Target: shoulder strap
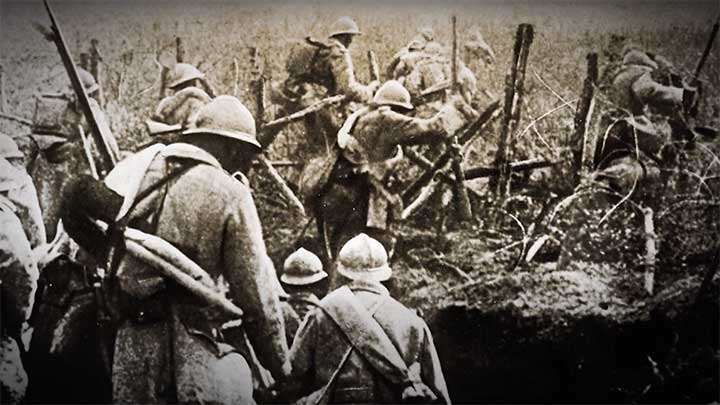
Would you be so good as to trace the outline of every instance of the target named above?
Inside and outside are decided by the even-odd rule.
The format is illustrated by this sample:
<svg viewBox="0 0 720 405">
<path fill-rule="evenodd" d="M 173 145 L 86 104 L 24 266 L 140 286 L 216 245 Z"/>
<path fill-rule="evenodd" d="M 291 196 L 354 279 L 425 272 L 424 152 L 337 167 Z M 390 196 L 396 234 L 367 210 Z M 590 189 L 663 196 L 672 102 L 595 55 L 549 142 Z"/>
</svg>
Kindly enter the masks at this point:
<svg viewBox="0 0 720 405">
<path fill-rule="evenodd" d="M 308 396 L 300 399 L 297 403 L 303 405 L 317 405 L 323 403 L 328 392 L 333 385 L 337 377 L 349 358 L 354 348 L 353 344 L 348 343 L 347 347 L 339 363 L 328 381 L 321 389 L 314 392 Z M 367 311 L 372 316 L 382 304 L 384 300 L 380 300 L 375 306 Z"/>
<path fill-rule="evenodd" d="M 338 326 L 354 348 L 366 359 L 379 374 L 385 377 L 394 384 L 401 386 L 405 385 L 410 381 L 409 370 L 402 357 L 386 333 L 364 306 L 360 303 L 350 289 L 346 287 L 342 287 L 329 295 L 321 304 L 321 308 Z"/>
</svg>

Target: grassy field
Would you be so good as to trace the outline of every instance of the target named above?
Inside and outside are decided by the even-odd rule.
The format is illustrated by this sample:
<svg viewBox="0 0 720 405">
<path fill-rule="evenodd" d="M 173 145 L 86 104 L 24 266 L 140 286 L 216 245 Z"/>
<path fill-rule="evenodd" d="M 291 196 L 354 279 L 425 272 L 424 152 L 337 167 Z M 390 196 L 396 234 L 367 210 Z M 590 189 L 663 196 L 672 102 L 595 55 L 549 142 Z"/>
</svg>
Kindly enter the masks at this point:
<svg viewBox="0 0 720 405">
<path fill-rule="evenodd" d="M 113 126 L 122 146 L 130 149 L 144 138 L 143 121 L 157 102 L 159 70 L 154 61 L 159 53 L 161 60 L 172 59 L 174 36 L 181 36 L 185 43 L 187 59 L 200 65 L 220 93 L 234 94 L 250 104 L 247 89 L 249 69 L 248 47 L 258 47 L 265 62 L 266 73 L 274 79 L 282 79 L 285 60 L 291 44 L 307 35 L 323 37 L 326 29 L 338 16 L 350 15 L 356 18 L 364 34 L 353 47 L 355 68 L 362 81 L 368 78 L 366 51 L 373 49 L 382 65 L 422 27 L 433 26 L 437 37 L 448 44 L 450 39 L 449 15 L 459 15 L 460 43 L 469 36 L 471 27 L 478 27 L 496 53 L 497 63 L 478 75 L 480 85 L 495 94 L 501 94 L 506 66 L 511 56 L 515 27 L 522 22 L 534 23 L 537 35 L 530 54 L 524 124 L 560 105 L 559 96 L 569 101 L 578 97 L 587 51 L 605 49 L 611 34 L 621 34 L 671 59 L 686 73 L 693 70 L 702 51 L 718 7 L 716 3 L 613 2 L 545 3 L 522 2 L 498 3 L 451 2 L 441 6 L 420 2 L 375 3 L 359 2 L 351 6 L 328 2 L 285 3 L 272 1 L 264 3 L 214 2 L 200 4 L 163 1 L 151 2 L 78 2 L 56 1 L 54 7 L 75 56 L 88 48 L 91 37 L 99 39 L 106 72 L 103 82 Z M 66 85 L 66 78 L 52 44 L 46 42 L 31 27 L 30 21 L 47 22 L 41 3 L 4 1 L 0 4 L 2 64 L 5 68 L 6 96 L 12 113 L 29 118 L 33 109 L 31 93 L 56 91 Z M 522 142 L 537 153 L 548 153 L 546 143 L 553 147 L 570 124 L 571 110 L 564 108 L 536 124 L 537 131 L 527 131 Z M 720 81 L 719 51 L 715 50 L 709 58 L 703 75 L 708 113 L 717 115 L 717 98 Z M 240 67 L 236 75 L 234 61 Z"/>
<path fill-rule="evenodd" d="M 525 101 L 517 136 L 517 158 L 559 158 L 560 148 L 572 129 L 573 112 L 585 73 L 585 55 L 591 51 L 599 51 L 601 70 L 612 35 L 621 35 L 673 60 L 681 72 L 691 75 L 707 41 L 712 23 L 720 8 L 716 2 L 591 2 L 447 2 L 441 6 L 426 2 L 399 1 L 388 4 L 361 2 L 351 5 L 322 1 L 298 3 L 272 1 L 260 3 L 232 2 L 171 2 L 57 1 L 52 3 L 74 55 L 87 50 L 92 38 L 99 40 L 104 72 L 101 82 L 113 131 L 123 149 L 132 150 L 148 140 L 143 123 L 158 103 L 160 70 L 156 61 L 174 61 L 176 36 L 183 38 L 187 60 L 200 66 L 220 94 L 234 94 L 254 109 L 248 86 L 251 76 L 250 47 L 258 47 L 265 73 L 271 80 L 283 80 L 285 61 L 292 44 L 307 35 L 323 38 L 334 19 L 349 14 L 357 20 L 364 34 L 351 47 L 357 74 L 365 83 L 369 77 L 366 51 L 374 50 L 382 66 L 423 27 L 432 27 L 438 40 L 450 43 L 450 15 L 458 16 L 460 44 L 469 38 L 473 29 L 479 29 L 496 54 L 496 63 L 476 72 L 479 86 L 498 97 L 502 95 L 506 70 L 510 60 L 516 26 L 524 21 L 534 24 L 536 33 L 528 64 Z M 41 1 L 1 1 L 0 6 L 0 44 L 8 112 L 23 117 L 32 118 L 35 93 L 63 91 L 67 85 L 66 75 L 54 48 L 32 28 L 32 22 L 48 22 Z M 716 44 L 700 77 L 703 85 L 703 105 L 700 121 L 712 126 L 720 122 L 720 44 Z M 491 130 L 474 143 L 465 165 L 490 164 L 497 146 L 497 131 Z M 296 128 L 280 135 L 269 152 L 271 158 L 294 158 L 295 147 L 302 137 Z M 715 155 L 718 145 L 699 152 L 691 171 L 704 179 L 720 172 Z M 0 119 L 0 130 L 11 133 L 29 130 Z M 600 93 L 595 118 L 608 106 Z M 482 193 L 485 182 L 477 181 L 471 185 Z M 711 180 L 711 193 L 717 194 L 718 179 Z M 277 243 L 270 234 L 269 245 Z"/>
</svg>

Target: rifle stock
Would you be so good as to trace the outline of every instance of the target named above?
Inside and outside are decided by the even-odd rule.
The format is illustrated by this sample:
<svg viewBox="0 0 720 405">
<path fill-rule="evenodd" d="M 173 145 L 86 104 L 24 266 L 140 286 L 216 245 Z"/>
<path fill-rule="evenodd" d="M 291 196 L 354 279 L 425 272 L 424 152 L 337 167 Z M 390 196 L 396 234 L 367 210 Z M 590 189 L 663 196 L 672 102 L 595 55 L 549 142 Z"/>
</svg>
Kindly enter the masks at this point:
<svg viewBox="0 0 720 405">
<path fill-rule="evenodd" d="M 99 171 L 106 173 L 110 171 L 117 162 L 117 158 L 112 151 L 107 140 L 113 135 L 107 132 L 104 128 L 100 126 L 90 103 L 89 98 L 80 80 L 76 67 L 51 7 L 48 0 L 44 0 L 45 7 L 51 22 L 52 38 L 57 48 L 64 66 L 69 77 L 72 86 L 76 94 L 78 103 L 90 127 L 92 135 L 99 149 L 100 159 Z"/>
</svg>

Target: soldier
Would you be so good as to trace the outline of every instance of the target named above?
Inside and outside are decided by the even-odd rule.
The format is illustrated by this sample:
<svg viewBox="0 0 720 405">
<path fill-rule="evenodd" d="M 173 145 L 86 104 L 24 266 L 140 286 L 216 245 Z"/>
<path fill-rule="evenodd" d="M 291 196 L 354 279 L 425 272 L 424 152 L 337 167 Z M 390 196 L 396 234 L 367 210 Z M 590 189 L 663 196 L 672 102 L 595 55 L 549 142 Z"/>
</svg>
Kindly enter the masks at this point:
<svg viewBox="0 0 720 405">
<path fill-rule="evenodd" d="M 2 195 L 12 202 L 23 226 L 27 238 L 33 249 L 47 242 L 46 233 L 36 189 L 30 177 L 27 173 L 25 165 L 25 158 L 12 138 L 7 135 L 0 133 L 0 158 L 0 175 L 3 186 Z"/>
<path fill-rule="evenodd" d="M 23 328 L 31 314 L 39 273 L 33 257 L 32 250 L 21 221 L 16 212 L 16 205 L 4 196 L 0 194 L 0 292 L 2 316 L 0 339 L 0 396 L 3 402 L 20 403 L 24 397 L 28 382 L 28 378 L 21 359 Z M 4 181 L 0 186 L 6 186 Z"/>
<path fill-rule="evenodd" d="M 435 39 L 431 29 L 425 28 L 402 50 L 396 54 L 388 69 L 389 76 L 403 84 L 410 93 L 412 102 L 418 107 L 414 115 L 426 118 L 440 110 L 451 89 L 451 79 L 452 62 L 447 49 Z M 468 104 L 473 103 L 477 90 L 477 81 L 474 75 L 462 61 L 458 61 L 458 80 L 461 94 Z"/>
<path fill-rule="evenodd" d="M 449 395 L 430 331 L 425 322 L 412 311 L 391 297 L 388 291 L 381 283 L 389 279 L 392 273 L 386 251 L 380 243 L 364 234 L 360 234 L 346 243 L 339 254 L 337 267 L 346 284 L 323 299 L 317 309 L 313 310 L 303 323 L 292 346 L 290 356 L 295 384 L 300 385 L 299 395 L 303 396 L 298 403 L 441 403 L 450 404 Z"/>
<path fill-rule="evenodd" d="M 179 63 L 174 66 L 169 87 L 175 93 L 162 99 L 158 105 L 151 119 L 146 121 L 150 135 L 158 135 L 163 133 L 174 132 L 187 128 L 194 113 L 211 100 L 210 94 L 199 87 L 205 83 L 204 76 L 195 66 L 185 63 Z"/>
<path fill-rule="evenodd" d="M 471 29 L 471 36 L 469 41 L 464 45 L 465 53 L 465 61 L 468 65 L 477 64 L 479 68 L 483 65 L 490 65 L 495 63 L 495 55 L 491 47 L 485 40 L 478 26 Z"/>
<path fill-rule="evenodd" d="M 673 157 L 672 144 L 678 141 L 692 141 L 694 134 L 686 125 L 684 115 L 692 109 L 697 98 L 695 89 L 687 86 L 679 87 L 659 83 L 653 77 L 653 72 L 658 69 L 658 63 L 647 54 L 632 46 L 626 46 L 621 68 L 614 75 L 608 97 L 617 109 L 604 116 L 602 127 L 607 129 L 601 142 L 597 143 L 594 161 L 597 168 L 601 169 L 598 177 L 608 181 L 611 188 L 621 192 L 629 191 L 636 180 L 643 181 L 652 178 L 659 173 L 658 165 L 671 163 Z M 641 156 L 635 156 L 637 151 L 641 152 Z"/>
<path fill-rule="evenodd" d="M 90 135 L 90 127 L 85 119 L 71 88 L 71 94 L 41 95 L 37 102 L 31 138 L 37 146 L 37 151 L 42 158 L 35 161 L 28 170 L 31 176 L 35 180 L 48 234 L 55 236 L 60 207 L 60 198 L 69 182 L 80 174 L 89 172 L 86 153 L 80 135 L 81 130 L 87 135 L 93 155 L 97 154 L 98 149 Z M 104 127 L 106 133 L 111 133 L 107 117 L 93 97 L 99 90 L 99 86 L 91 74 L 83 69 L 78 69 L 78 74 L 89 99 L 90 104 L 99 126 Z M 118 145 L 112 136 L 107 141 L 110 152 L 116 159 L 119 155 Z"/>
<path fill-rule="evenodd" d="M 0 293 L 2 314 L 0 315 L 2 320 L 0 339 L 0 396 L 4 402 L 21 402 L 25 395 L 28 379 L 21 357 L 23 345 L 22 334 L 32 310 L 39 273 L 33 249 L 45 242 L 45 231 L 34 186 L 24 167 L 24 157 L 11 137 L 0 133 Z"/>
<path fill-rule="evenodd" d="M 328 275 L 323 269 L 321 260 L 314 254 L 303 248 L 302 247 L 286 258 L 280 280 L 283 284 L 284 290 L 288 292 L 288 301 L 297 316 L 289 322 L 287 318 L 285 325 L 289 343 L 291 343 L 300 324 L 305 318 L 307 314 L 317 307 L 320 301 L 317 295 L 322 296 L 327 286 L 322 281 L 326 279 Z"/>
<path fill-rule="evenodd" d="M 162 238 L 175 246 L 217 280 L 227 280 L 228 296 L 244 310 L 243 328 L 263 364 L 277 380 L 290 373 L 284 365 L 287 355 L 287 346 L 276 286 L 275 273 L 263 242 L 259 220 L 245 173 L 260 150 L 253 117 L 240 101 L 230 96 L 219 96 L 198 111 L 190 129 L 183 131 L 182 142 L 168 145 L 156 144 L 120 162 L 105 180 L 105 184 L 115 195 L 110 213 L 87 202 L 85 196 L 69 195 L 68 205 L 111 218 Z M 220 326 L 229 320 L 224 315 L 162 277 L 151 266 L 125 255 L 108 271 L 117 291 L 113 306 L 120 316 L 112 366 L 113 398 L 115 402 L 154 403 L 170 401 L 189 402 L 252 403 L 253 384 L 249 367 L 250 355 L 241 356 L 223 341 Z M 77 208 L 67 220 L 68 227 L 79 222 Z M 243 342 L 229 342 L 238 347 Z"/>
<path fill-rule="evenodd" d="M 288 77 L 273 93 L 274 100 L 283 107 L 282 114 L 288 114 L 310 106 L 327 97 L 337 95 L 347 95 L 347 100 L 343 106 L 327 109 L 309 116 L 305 120 L 307 138 L 306 145 L 308 154 L 312 157 L 330 153 L 334 142 L 334 137 L 345 118 L 354 107 L 346 102 L 366 103 L 370 101 L 374 92 L 379 86 L 379 82 L 373 82 L 368 85 L 363 85 L 356 78 L 349 48 L 355 36 L 361 35 L 358 25 L 350 17 L 342 17 L 335 22 L 330 31 L 327 41 L 320 41 L 307 37 L 303 44 L 292 50 L 287 63 Z M 271 139 L 275 136 L 271 134 L 265 136 Z"/>
<path fill-rule="evenodd" d="M 387 82 L 380 88 L 369 106 L 358 111 L 349 117 L 339 132 L 337 141 L 340 151 L 327 180 L 318 182 L 322 187 L 305 184 L 304 192 L 308 195 L 316 216 L 320 235 L 330 256 L 334 256 L 341 244 L 360 232 L 370 233 L 383 242 L 391 253 L 395 242 L 391 224 L 397 219 L 402 208 L 402 201 L 392 190 L 394 167 L 402 158 L 402 150 L 399 146 L 443 141 L 463 124 L 464 120 L 456 106 L 463 106 L 461 98 L 457 98 L 430 119 L 415 118 L 404 115 L 413 109 L 408 91 L 397 81 L 392 80 Z M 331 273 L 331 286 L 334 277 Z"/>
</svg>

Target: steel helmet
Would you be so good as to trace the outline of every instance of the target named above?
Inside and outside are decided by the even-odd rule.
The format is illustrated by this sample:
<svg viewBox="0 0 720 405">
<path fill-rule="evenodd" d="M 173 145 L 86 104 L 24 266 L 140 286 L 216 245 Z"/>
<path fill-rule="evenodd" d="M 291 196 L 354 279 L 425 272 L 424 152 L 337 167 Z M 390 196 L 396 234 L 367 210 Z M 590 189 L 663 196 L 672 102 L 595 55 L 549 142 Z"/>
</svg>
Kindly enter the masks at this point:
<svg viewBox="0 0 720 405">
<path fill-rule="evenodd" d="M 392 271 L 388 264 L 388 256 L 386 251 L 381 243 L 365 234 L 361 233 L 347 242 L 340 251 L 338 257 L 337 271 L 348 279 L 369 282 L 378 282 L 387 280 L 391 277 Z"/>
<path fill-rule="evenodd" d="M 642 47 L 638 44 L 634 42 L 630 42 L 626 44 L 625 44 L 622 49 L 621 51 L 621 55 L 624 56 L 631 52 L 635 51 L 639 51 L 641 52 L 643 51 Z"/>
<path fill-rule="evenodd" d="M 199 79 L 203 79 L 205 77 L 203 73 L 199 71 L 196 67 L 190 64 L 184 63 L 177 63 L 173 68 L 170 78 L 170 82 L 168 86 L 171 89 L 193 80 Z"/>
<path fill-rule="evenodd" d="M 330 32 L 329 37 L 345 34 L 354 35 L 362 35 L 357 24 L 352 18 L 348 17 L 342 17 L 333 23 Z"/>
<path fill-rule="evenodd" d="M 14 139 L 4 133 L 0 133 L 0 157 L 5 158 L 23 158 L 24 156 L 20 150 L 17 144 Z"/>
<path fill-rule="evenodd" d="M 648 67 L 653 69 L 657 69 L 658 67 L 657 63 L 652 60 L 646 53 L 641 51 L 633 50 L 626 54 L 623 58 L 623 65 L 636 65 Z"/>
<path fill-rule="evenodd" d="M 409 109 L 413 109 L 413 106 L 410 101 L 411 97 L 407 89 L 399 82 L 395 80 L 389 80 L 380 87 L 373 98 L 372 103 L 376 105 L 391 105 L 398 106 Z"/>
<path fill-rule="evenodd" d="M 323 269 L 322 263 L 316 255 L 304 248 L 300 248 L 289 256 L 287 258 L 284 263 L 281 281 L 289 285 L 295 285 L 299 286 L 313 284 L 329 276 Z"/>
<path fill-rule="evenodd" d="M 183 132 L 184 135 L 199 134 L 213 134 L 231 138 L 253 145 L 259 150 L 261 147 L 256 138 L 256 128 L 254 119 L 249 111 L 237 98 L 227 95 L 223 95 L 217 97 L 207 104 L 198 110 L 191 123 L 191 128 Z"/>
<path fill-rule="evenodd" d="M 78 75 L 82 85 L 88 95 L 90 95 L 99 90 L 99 86 L 96 81 L 92 74 L 85 70 L 81 68 L 77 68 Z"/>
</svg>

